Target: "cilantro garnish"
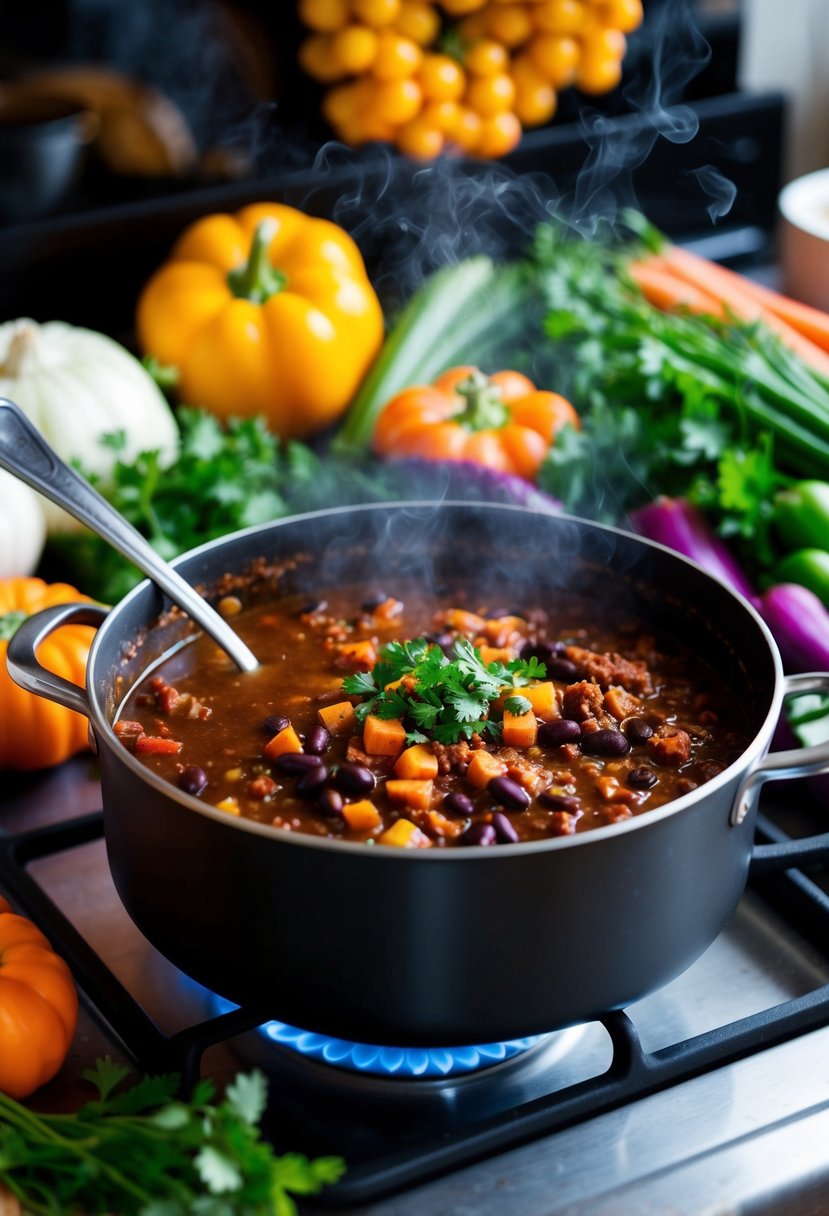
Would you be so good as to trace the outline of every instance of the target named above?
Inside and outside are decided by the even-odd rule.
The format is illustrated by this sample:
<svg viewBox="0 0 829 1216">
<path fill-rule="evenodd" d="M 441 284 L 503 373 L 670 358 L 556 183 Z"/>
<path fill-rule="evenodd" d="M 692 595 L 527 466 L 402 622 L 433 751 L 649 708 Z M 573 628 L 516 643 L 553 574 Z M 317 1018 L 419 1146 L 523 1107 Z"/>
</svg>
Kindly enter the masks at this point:
<svg viewBox="0 0 829 1216">
<path fill-rule="evenodd" d="M 131 1087 L 116 1093 L 130 1070 L 106 1058 L 82 1074 L 99 1095 L 74 1114 L 39 1114 L 0 1093 L 0 1180 L 27 1212 L 56 1216 L 67 1211 L 116 1212 L 121 1216 L 185 1216 L 197 1212 L 205 1216 L 292 1216 L 297 1211 L 291 1194 L 312 1195 L 341 1176 L 345 1165 L 339 1157 L 322 1157 L 310 1160 L 298 1153 L 276 1155 L 257 1129 L 266 1105 L 266 1081 L 261 1071 L 237 1076 L 217 1103 L 211 1080 L 199 1080 L 188 1100 L 179 1096 L 180 1078 L 174 1074 L 139 1078 Z"/>
<path fill-rule="evenodd" d="M 359 722 L 363 722 L 369 714 L 382 718 L 397 718 L 406 721 L 408 743 L 422 742 L 429 738 L 442 743 L 452 743 L 477 734 L 498 737 L 501 724 L 488 718 L 491 705 L 506 688 L 517 688 L 546 675 L 546 667 L 534 656 L 526 660 L 516 659 L 506 664 L 499 661 L 484 662 L 478 649 L 465 639 L 456 640 L 451 658 L 438 646 L 421 637 L 416 640 L 391 642 L 381 649 L 380 658 L 371 672 L 361 672 L 344 678 L 343 690 L 350 695 L 365 698 L 354 709 Z"/>
</svg>

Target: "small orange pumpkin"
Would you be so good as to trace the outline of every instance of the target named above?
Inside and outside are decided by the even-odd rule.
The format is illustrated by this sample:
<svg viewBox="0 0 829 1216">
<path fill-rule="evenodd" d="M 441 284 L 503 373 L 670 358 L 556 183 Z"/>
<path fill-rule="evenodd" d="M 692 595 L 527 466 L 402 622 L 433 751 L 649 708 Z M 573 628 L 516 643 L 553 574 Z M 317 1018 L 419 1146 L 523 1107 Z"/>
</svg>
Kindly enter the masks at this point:
<svg viewBox="0 0 829 1216">
<path fill-rule="evenodd" d="M 68 965 L 51 948 L 46 938 L 32 922 L 12 911 L 7 901 L 0 896 L 0 1092 L 17 1099 L 25 1098 L 56 1075 L 66 1058 L 75 1032 L 78 1009 L 77 991 Z"/>
<path fill-rule="evenodd" d="M 36 577 L 12 577 L 0 580 L 0 768 L 35 770 L 57 765 L 88 746 L 88 723 L 82 715 L 22 689 L 13 681 L 7 671 L 5 659 L 8 641 L 25 618 L 43 609 L 59 603 L 89 600 L 73 587 L 63 583 L 50 584 Z M 38 660 L 50 671 L 83 686 L 86 664 L 94 630 L 88 626 L 66 625 L 57 630 L 44 641 L 38 651 Z"/>
</svg>

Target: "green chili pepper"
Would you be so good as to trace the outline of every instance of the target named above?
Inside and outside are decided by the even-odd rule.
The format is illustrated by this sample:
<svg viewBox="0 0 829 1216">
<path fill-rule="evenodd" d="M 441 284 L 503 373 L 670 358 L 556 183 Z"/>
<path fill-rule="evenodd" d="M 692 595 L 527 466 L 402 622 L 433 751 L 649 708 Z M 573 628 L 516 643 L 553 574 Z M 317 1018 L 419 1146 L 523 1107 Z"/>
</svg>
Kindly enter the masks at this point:
<svg viewBox="0 0 829 1216">
<path fill-rule="evenodd" d="M 774 501 L 773 524 L 781 540 L 788 549 L 814 548 L 829 550 L 829 483 L 815 480 L 803 480 L 778 493 Z"/>
<path fill-rule="evenodd" d="M 776 567 L 774 577 L 776 583 L 797 583 L 810 589 L 822 600 L 825 605 L 829 606 L 829 554 L 826 550 L 814 548 L 801 548 L 787 555 Z"/>
</svg>

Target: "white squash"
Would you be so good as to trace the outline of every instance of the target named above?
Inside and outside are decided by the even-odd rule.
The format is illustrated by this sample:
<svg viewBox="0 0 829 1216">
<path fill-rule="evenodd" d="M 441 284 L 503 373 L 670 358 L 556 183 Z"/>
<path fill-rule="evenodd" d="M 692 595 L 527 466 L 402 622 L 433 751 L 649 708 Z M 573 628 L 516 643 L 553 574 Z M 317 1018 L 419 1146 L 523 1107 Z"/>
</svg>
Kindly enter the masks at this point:
<svg viewBox="0 0 829 1216">
<path fill-rule="evenodd" d="M 78 459 L 85 470 L 99 475 L 105 485 L 116 459 L 129 462 L 142 450 L 159 450 L 163 463 L 171 463 L 177 451 L 178 431 L 172 411 L 152 377 L 128 351 L 106 335 L 57 321 L 41 324 L 26 318 L 0 324 L 0 395 L 9 398 L 19 406 L 55 450 L 67 463 Z M 42 499 L 49 534 L 79 526 L 62 511 Z M 123 430 L 127 444 L 118 454 L 99 442 L 101 435 Z"/>
<path fill-rule="evenodd" d="M 34 572 L 40 559 L 46 539 L 46 520 L 41 497 L 27 485 L 7 472 L 0 469 L 0 578 L 27 576 Z"/>
</svg>

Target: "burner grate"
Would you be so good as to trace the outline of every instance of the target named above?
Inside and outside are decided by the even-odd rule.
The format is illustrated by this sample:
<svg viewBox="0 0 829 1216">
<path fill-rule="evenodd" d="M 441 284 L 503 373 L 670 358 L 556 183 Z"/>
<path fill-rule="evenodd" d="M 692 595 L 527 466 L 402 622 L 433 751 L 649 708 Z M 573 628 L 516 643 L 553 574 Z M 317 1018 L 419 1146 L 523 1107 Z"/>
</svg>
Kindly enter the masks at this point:
<svg viewBox="0 0 829 1216">
<path fill-rule="evenodd" d="M 602 1113 L 829 1024 L 829 983 L 810 992 L 652 1052 L 645 1050 L 634 1020 L 622 1010 L 601 1017 L 612 1051 L 609 1066 L 597 1075 L 548 1092 L 538 1092 L 537 1068 L 543 1068 L 544 1044 L 467 1076 L 432 1075 L 402 1080 L 358 1076 L 356 1093 L 345 1092 L 332 1105 L 340 1138 L 348 1121 L 367 1117 L 367 1097 L 377 1097 L 378 1124 L 390 1123 L 386 1136 L 371 1134 L 344 1153 L 350 1165 L 344 1179 L 317 1202 L 324 1207 L 346 1207 L 390 1193 Z M 270 1022 L 264 1009 L 227 1007 L 173 1034 L 165 1034 L 74 927 L 28 871 L 34 861 L 93 842 L 103 835 L 102 814 L 98 812 L 17 834 L 0 831 L 0 882 L 8 895 L 40 926 L 69 964 L 92 1009 L 146 1072 L 179 1071 L 187 1088 L 196 1082 L 205 1051 Z M 829 858 L 829 838 L 804 850 L 766 819 L 761 819 L 760 834 L 766 843 L 751 873 L 752 888 L 829 958 L 829 896 L 795 864 L 807 867 Z M 265 1125 L 277 1146 L 281 1141 L 280 1114 L 288 1121 L 284 1140 L 296 1151 L 324 1151 L 332 1146 L 317 1143 L 319 1115 L 331 1096 L 331 1073 L 345 1074 L 316 1059 L 302 1059 L 287 1066 L 286 1084 L 277 1087 L 280 1108 Z M 416 1139 L 401 1138 L 395 1120 L 386 1116 L 391 1091 L 395 1101 L 417 1103 L 425 1092 L 440 1097 L 448 1108 L 467 1112 L 449 1126 L 437 1120 L 406 1118 L 405 1125 L 417 1127 Z M 509 1085 L 498 1085 L 503 1068 L 536 1069 L 536 1083 L 518 1103 Z M 274 1035 L 283 1056 L 297 1055 L 284 1047 L 288 1029 Z M 303 1143 L 302 1111 L 307 1118 L 308 1143 Z M 467 1092 L 475 1097 L 465 1108 L 458 1099 Z M 350 1113 L 341 1103 L 354 1101 Z"/>
</svg>

